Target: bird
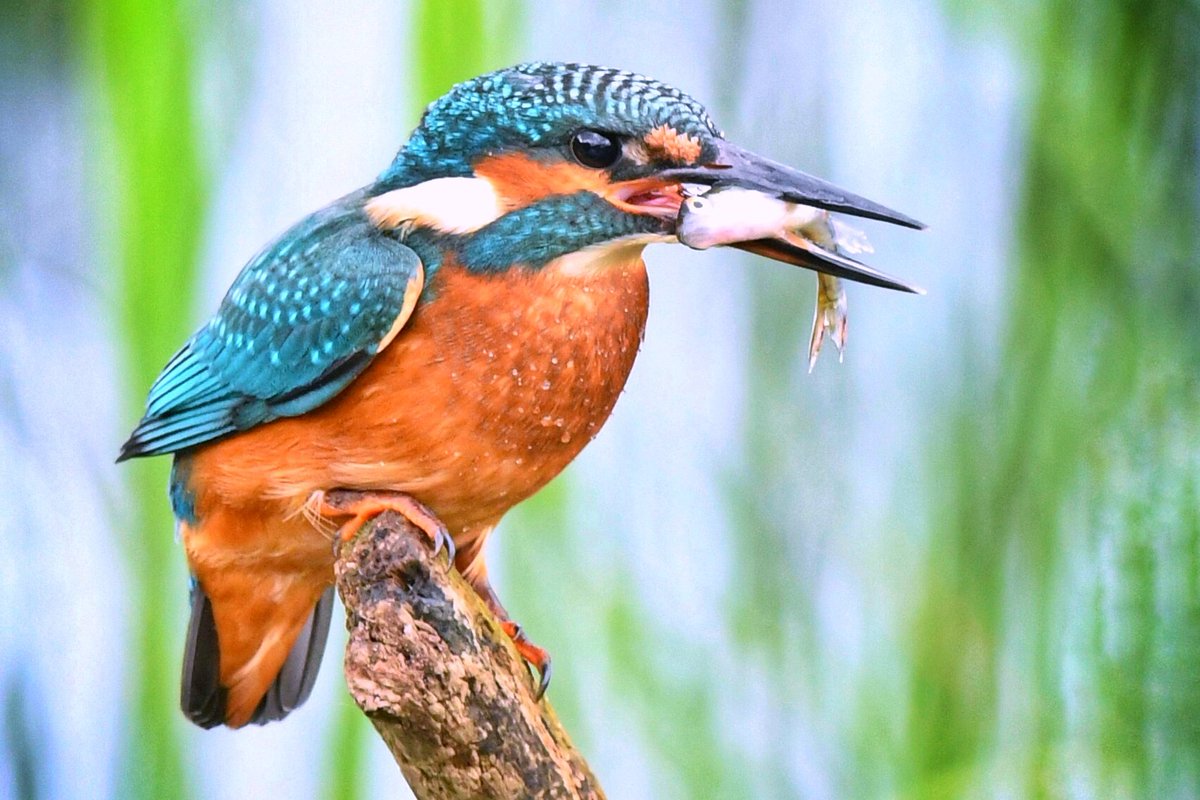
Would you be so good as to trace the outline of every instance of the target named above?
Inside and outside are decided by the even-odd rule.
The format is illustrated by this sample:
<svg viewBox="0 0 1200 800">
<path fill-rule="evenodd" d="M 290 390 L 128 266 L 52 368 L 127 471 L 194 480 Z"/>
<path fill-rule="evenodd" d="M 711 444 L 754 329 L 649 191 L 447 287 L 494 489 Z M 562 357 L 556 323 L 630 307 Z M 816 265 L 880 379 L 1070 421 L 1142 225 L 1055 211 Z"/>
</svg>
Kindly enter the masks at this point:
<svg viewBox="0 0 1200 800">
<path fill-rule="evenodd" d="M 482 546 L 507 511 L 555 478 L 600 430 L 621 394 L 641 344 L 648 311 L 648 280 L 642 250 L 651 243 L 673 242 L 683 199 L 703 187 L 736 186 L 794 202 L 916 229 L 921 222 L 731 143 L 698 101 L 672 86 L 633 72 L 575 63 L 530 62 L 462 81 L 426 108 L 414 132 L 377 179 L 304 218 L 256 254 L 236 277 L 215 313 L 174 353 L 150 389 L 143 415 L 117 459 L 173 454 L 168 496 L 191 575 L 191 600 L 181 682 L 182 712 L 199 727 L 239 727 L 282 719 L 312 692 L 331 618 L 334 553 L 330 543 L 385 509 L 397 511 L 425 533 L 494 612 L 526 661 L 537 671 L 539 697 L 550 679 L 550 657 L 511 619 L 490 583 Z M 912 286 L 851 260 L 764 237 L 732 246 L 836 276 L 901 291 Z M 335 489 L 357 492 L 350 505 L 330 502 Z"/>
</svg>

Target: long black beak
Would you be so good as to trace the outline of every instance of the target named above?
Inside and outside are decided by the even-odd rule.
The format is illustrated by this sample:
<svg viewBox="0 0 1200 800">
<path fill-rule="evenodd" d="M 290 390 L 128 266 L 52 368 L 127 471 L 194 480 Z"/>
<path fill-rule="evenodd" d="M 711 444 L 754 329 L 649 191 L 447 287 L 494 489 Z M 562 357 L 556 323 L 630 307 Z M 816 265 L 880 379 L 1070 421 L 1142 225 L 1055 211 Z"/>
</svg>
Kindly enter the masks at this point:
<svg viewBox="0 0 1200 800">
<path fill-rule="evenodd" d="M 855 216 L 877 220 L 919 230 L 927 226 L 911 217 L 840 188 L 824 180 L 755 154 L 729 142 L 722 141 L 715 159 L 699 165 L 666 169 L 657 176 L 682 183 L 696 183 L 714 186 L 738 186 L 781 198 L 788 201 Z M 759 239 L 730 244 L 735 247 L 789 263 L 855 281 L 908 292 L 923 293 L 919 288 L 874 269 L 853 259 L 815 247 L 801 247 L 776 239 Z"/>
<path fill-rule="evenodd" d="M 904 214 L 847 191 L 821 179 L 753 153 L 729 142 L 721 141 L 716 159 L 707 164 L 669 169 L 658 173 L 659 177 L 683 183 L 691 183 L 736 185 L 775 195 L 790 201 L 855 216 L 879 220 L 918 230 L 926 228 L 924 224 Z"/>
</svg>

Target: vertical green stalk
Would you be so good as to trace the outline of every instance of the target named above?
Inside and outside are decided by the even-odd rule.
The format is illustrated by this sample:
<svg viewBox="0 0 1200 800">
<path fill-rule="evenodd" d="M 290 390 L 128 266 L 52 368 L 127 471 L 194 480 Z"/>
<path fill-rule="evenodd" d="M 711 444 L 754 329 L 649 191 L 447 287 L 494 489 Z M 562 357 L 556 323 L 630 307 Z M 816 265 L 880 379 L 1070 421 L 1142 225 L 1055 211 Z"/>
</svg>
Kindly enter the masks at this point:
<svg viewBox="0 0 1200 800">
<path fill-rule="evenodd" d="M 414 5 L 414 35 L 413 88 L 418 110 L 447 91 L 455 83 L 486 71 L 484 5 L 476 0 L 418 0 Z"/>
<path fill-rule="evenodd" d="M 481 0 L 418 0 L 413 4 L 412 55 L 413 94 L 417 113 L 456 83 L 500 66 L 512 56 L 520 31 L 520 3 L 516 0 L 488 3 Z M 327 784 L 324 795 L 331 800 L 356 800 L 363 797 L 362 769 L 366 761 L 364 748 L 371 739 L 369 723 L 349 698 L 344 696 L 340 699 L 332 729 L 332 742 Z"/>
<path fill-rule="evenodd" d="M 193 103 L 193 41 L 183 6 L 173 0 L 111 0 L 85 6 L 84 17 L 89 68 L 96 74 L 109 117 L 115 182 L 110 191 L 115 201 L 120 333 L 125 355 L 129 420 L 136 419 L 146 392 L 161 367 L 188 332 L 207 185 L 199 156 Z M 190 794 L 180 747 L 180 717 L 177 711 L 178 652 L 181 637 L 176 613 L 185 587 L 165 492 L 168 462 L 158 459 L 127 464 L 131 516 L 116 527 L 127 548 L 134 585 L 132 706 L 125 755 L 123 797 L 180 798 Z"/>
<path fill-rule="evenodd" d="M 511 61 L 519 50 L 523 4 L 518 0 L 494 0 L 488 3 L 477 0 L 416 0 L 414 4 L 413 89 L 418 111 L 443 94 L 456 83 L 502 66 Z"/>
<path fill-rule="evenodd" d="M 363 796 L 366 758 L 366 747 L 372 726 L 347 692 L 339 692 L 332 729 L 328 782 L 324 794 L 328 800 L 355 800 Z"/>
<path fill-rule="evenodd" d="M 817 567 L 805 558 L 804 548 L 817 548 L 831 525 L 841 525 L 820 511 L 830 505 L 822 498 L 843 494 L 830 488 L 837 476 L 799 454 L 835 453 L 846 432 L 838 423 L 842 373 L 818 381 L 802 379 L 802 352 L 811 320 L 802 300 L 816 289 L 815 275 L 742 256 L 747 262 L 747 303 L 744 311 L 750 341 L 743 362 L 747 398 L 751 398 L 751 409 L 740 422 L 741 458 L 723 475 L 724 497 L 733 530 L 730 551 L 731 585 L 739 588 L 726 597 L 724 623 L 747 670 L 760 676 L 773 702 L 762 712 L 763 746 L 755 755 L 761 774 L 756 785 L 739 779 L 735 762 L 725 758 L 725 778 L 748 795 L 790 796 L 796 791 L 789 781 L 787 766 L 798 758 L 787 714 L 795 707 L 810 707 L 820 692 L 817 631 L 818 611 L 813 593 Z M 723 3 L 722 52 L 714 63 L 737 66 L 757 46 L 750 24 L 755 3 Z M 747 83 L 746 68 L 719 69 L 719 119 L 734 118 Z M 790 102 L 800 104 L 810 132 L 821 131 L 822 97 L 799 93 Z M 824 145 L 815 135 L 803 141 L 811 154 L 777 152 L 787 163 L 810 163 Z M 781 146 L 778 135 L 763 145 L 764 152 Z M 721 686 L 722 676 L 712 675 L 708 685 Z M 743 119 L 752 118 L 754 111 L 741 108 Z"/>
</svg>

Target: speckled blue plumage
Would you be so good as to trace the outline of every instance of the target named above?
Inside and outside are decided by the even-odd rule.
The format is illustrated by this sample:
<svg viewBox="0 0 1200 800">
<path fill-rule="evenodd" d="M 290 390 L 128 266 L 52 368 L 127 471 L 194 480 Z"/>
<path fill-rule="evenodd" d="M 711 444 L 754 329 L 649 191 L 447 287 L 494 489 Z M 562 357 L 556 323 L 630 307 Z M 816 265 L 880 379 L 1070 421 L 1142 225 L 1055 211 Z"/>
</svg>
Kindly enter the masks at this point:
<svg viewBox="0 0 1200 800">
<path fill-rule="evenodd" d="M 565 145 L 570 133 L 585 126 L 624 135 L 638 135 L 663 124 L 706 144 L 722 135 L 700 103 L 674 87 L 635 73 L 602 67 L 570 63 L 533 62 L 503 69 L 463 82 L 428 107 L 417 130 L 380 178 L 381 185 L 409 185 L 436 175 L 470 175 L 470 158 L 486 152 L 499 152 L 517 145 L 533 147 Z"/>
<path fill-rule="evenodd" d="M 172 358 L 150 391 L 145 417 L 122 450 L 121 458 L 176 451 L 280 417 L 305 413 L 333 397 L 363 370 L 398 316 L 408 284 L 420 274 L 421 264 L 414 252 L 389 233 L 378 230 L 354 202 L 341 202 L 305 219 L 249 263 L 228 292 L 217 313 Z"/>
</svg>

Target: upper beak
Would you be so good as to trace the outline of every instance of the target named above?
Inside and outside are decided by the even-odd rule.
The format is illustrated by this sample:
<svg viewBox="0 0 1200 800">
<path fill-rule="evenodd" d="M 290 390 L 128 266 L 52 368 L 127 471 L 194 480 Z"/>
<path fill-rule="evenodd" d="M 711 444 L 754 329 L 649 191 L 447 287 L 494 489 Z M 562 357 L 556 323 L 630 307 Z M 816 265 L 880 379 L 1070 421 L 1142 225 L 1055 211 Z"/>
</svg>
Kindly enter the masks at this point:
<svg viewBox="0 0 1200 800">
<path fill-rule="evenodd" d="M 883 221 L 914 229 L 925 229 L 925 225 L 911 217 L 840 188 L 824 180 L 755 154 L 729 142 L 721 141 L 715 158 L 702 165 L 671 168 L 658 173 L 657 177 L 681 183 L 735 185 L 793 202 L 855 216 Z M 919 288 L 846 257 L 816 248 L 800 247 L 772 238 L 733 243 L 732 246 L 772 258 L 852 280 L 904 291 L 922 293 Z"/>
<path fill-rule="evenodd" d="M 847 191 L 821 179 L 753 153 L 729 142 L 721 141 L 716 161 L 700 165 L 667 169 L 659 173 L 659 177 L 683 183 L 732 184 L 779 196 L 789 201 L 861 217 L 879 220 L 919 230 L 926 228 L 924 224 L 904 214 Z"/>
</svg>

